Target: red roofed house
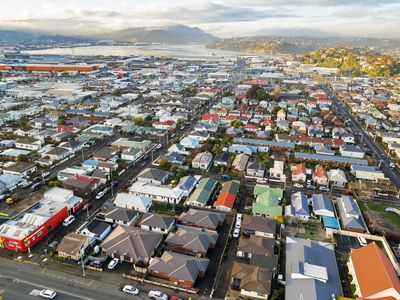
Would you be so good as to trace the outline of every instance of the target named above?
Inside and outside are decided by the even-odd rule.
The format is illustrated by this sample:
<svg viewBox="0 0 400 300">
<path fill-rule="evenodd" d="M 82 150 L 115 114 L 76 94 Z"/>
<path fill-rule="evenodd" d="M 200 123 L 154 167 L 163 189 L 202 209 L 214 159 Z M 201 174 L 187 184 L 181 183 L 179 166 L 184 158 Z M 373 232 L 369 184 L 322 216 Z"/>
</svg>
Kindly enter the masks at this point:
<svg viewBox="0 0 400 300">
<path fill-rule="evenodd" d="M 57 125 L 57 131 L 60 132 L 66 132 L 75 133 L 79 132 L 79 129 L 72 126 L 66 125 Z"/>
<path fill-rule="evenodd" d="M 153 127 L 159 129 L 174 130 L 172 129 L 176 128 L 176 123 L 173 121 L 166 121 L 162 122 L 155 122 L 153 123 Z"/>
<path fill-rule="evenodd" d="M 202 116 L 202 120 L 204 121 L 211 120 L 218 121 L 220 117 L 218 114 L 205 114 Z"/>
<path fill-rule="evenodd" d="M 247 124 L 244 126 L 244 130 L 248 132 L 256 132 L 260 130 L 259 126 L 255 124 Z"/>
<path fill-rule="evenodd" d="M 355 284 L 356 288 L 356 293 L 360 298 L 358 299 L 400 299 L 400 280 L 391 262 L 384 252 L 379 248 L 375 242 L 372 242 L 365 246 L 358 249 L 352 249 L 348 263 L 349 274 L 353 276 L 352 284 Z"/>
<path fill-rule="evenodd" d="M 313 174 L 313 180 L 319 185 L 325 185 L 325 187 L 328 183 L 328 178 L 327 173 L 325 169 L 322 165 L 317 165 Z"/>
<path fill-rule="evenodd" d="M 219 109 L 217 112 L 218 115 L 223 117 L 227 115 L 228 113 L 227 109 L 221 108 L 223 109 Z"/>
<path fill-rule="evenodd" d="M 233 181 L 225 182 L 222 187 L 221 191 L 218 197 L 216 202 L 214 203 L 214 207 L 218 210 L 220 210 L 226 212 L 230 212 L 233 208 L 237 193 L 238 193 L 240 185 L 240 182 L 235 180 L 236 181 Z"/>
<path fill-rule="evenodd" d="M 295 166 L 294 170 L 292 170 L 292 181 L 295 182 L 306 182 L 306 175 L 307 175 L 305 166 L 303 164 L 299 164 Z"/>
</svg>

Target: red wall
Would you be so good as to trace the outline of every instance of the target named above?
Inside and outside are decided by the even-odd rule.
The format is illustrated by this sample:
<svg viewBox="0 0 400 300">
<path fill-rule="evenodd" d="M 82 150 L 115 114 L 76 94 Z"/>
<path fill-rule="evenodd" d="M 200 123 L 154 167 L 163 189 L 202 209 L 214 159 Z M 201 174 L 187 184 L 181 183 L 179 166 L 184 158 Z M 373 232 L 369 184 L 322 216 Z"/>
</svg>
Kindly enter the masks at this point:
<svg viewBox="0 0 400 300">
<path fill-rule="evenodd" d="M 50 219 L 41 226 L 40 226 L 35 230 L 27 237 L 21 240 L 17 240 L 8 238 L 3 238 L 3 244 L 6 249 L 19 252 L 28 252 L 28 247 L 32 249 L 32 247 L 36 244 L 49 233 L 48 227 L 51 226 L 53 230 L 65 220 L 68 216 L 68 211 L 66 206 L 56 214 Z M 26 245 L 29 240 L 30 243 Z"/>
</svg>

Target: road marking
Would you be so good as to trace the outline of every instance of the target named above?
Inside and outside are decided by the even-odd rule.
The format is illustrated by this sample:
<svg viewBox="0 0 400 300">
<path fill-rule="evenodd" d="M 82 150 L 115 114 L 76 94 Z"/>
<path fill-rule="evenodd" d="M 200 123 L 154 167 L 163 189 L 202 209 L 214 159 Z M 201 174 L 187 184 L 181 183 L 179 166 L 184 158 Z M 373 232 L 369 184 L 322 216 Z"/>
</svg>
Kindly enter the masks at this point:
<svg viewBox="0 0 400 300">
<path fill-rule="evenodd" d="M 85 282 L 77 280 L 76 280 L 69 278 L 63 277 L 59 275 L 52 274 L 47 272 L 48 269 L 46 268 L 41 271 L 41 274 L 43 274 L 43 275 L 59 279 L 65 281 L 74 282 L 74 283 L 86 286 L 92 286 L 94 282 L 94 280 L 88 281 L 90 282 Z"/>
</svg>

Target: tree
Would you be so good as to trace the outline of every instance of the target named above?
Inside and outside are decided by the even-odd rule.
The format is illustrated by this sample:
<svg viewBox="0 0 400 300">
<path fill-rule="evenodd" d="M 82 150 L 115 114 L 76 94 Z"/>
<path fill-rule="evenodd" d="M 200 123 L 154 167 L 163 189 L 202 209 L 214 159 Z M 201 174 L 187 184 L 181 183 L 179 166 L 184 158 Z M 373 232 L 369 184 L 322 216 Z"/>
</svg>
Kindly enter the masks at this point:
<svg viewBox="0 0 400 300">
<path fill-rule="evenodd" d="M 279 84 L 275 86 L 272 93 L 273 95 L 274 100 L 278 100 L 280 98 L 281 94 L 281 87 Z"/>
<path fill-rule="evenodd" d="M 22 116 L 18 121 L 19 126 L 22 130 L 26 130 L 26 129 L 30 128 L 29 123 L 29 121 L 27 117 L 26 116 Z"/>
<path fill-rule="evenodd" d="M 136 125 L 143 125 L 144 121 L 142 117 L 135 117 L 133 120 L 133 121 L 135 124 Z"/>
<path fill-rule="evenodd" d="M 214 144 L 213 148 L 212 148 L 211 152 L 215 155 L 221 152 L 222 150 L 222 145 L 220 144 Z"/>
<path fill-rule="evenodd" d="M 19 154 L 17 157 L 17 162 L 27 162 L 29 161 L 29 157 L 28 156 L 23 154 Z"/>
<path fill-rule="evenodd" d="M 163 168 L 167 166 L 168 162 L 166 159 L 160 159 L 159 162 L 159 166 Z"/>
<path fill-rule="evenodd" d="M 178 119 L 176 123 L 176 127 L 178 128 L 182 126 L 183 122 L 183 120 L 182 119 Z"/>
<path fill-rule="evenodd" d="M 229 97 L 235 95 L 230 91 L 225 91 L 222 95 L 222 97 Z"/>
<path fill-rule="evenodd" d="M 238 120 L 233 120 L 231 123 L 231 125 L 235 128 L 242 128 L 243 126 L 243 124 L 240 120 L 236 119 Z"/>
<path fill-rule="evenodd" d="M 247 90 L 246 94 L 246 98 L 254 99 L 259 100 L 268 100 L 270 99 L 270 95 L 265 91 L 265 89 L 260 86 L 256 84 L 257 85 L 252 85 L 250 89 Z"/>
</svg>

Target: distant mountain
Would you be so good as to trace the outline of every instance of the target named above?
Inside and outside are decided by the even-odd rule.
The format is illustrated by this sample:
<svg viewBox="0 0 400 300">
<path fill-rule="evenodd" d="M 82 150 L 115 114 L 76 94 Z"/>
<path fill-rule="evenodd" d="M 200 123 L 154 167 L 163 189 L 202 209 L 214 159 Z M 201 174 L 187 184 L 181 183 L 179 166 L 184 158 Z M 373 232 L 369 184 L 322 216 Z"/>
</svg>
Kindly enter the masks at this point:
<svg viewBox="0 0 400 300">
<path fill-rule="evenodd" d="M 263 36 L 250 36 L 248 37 L 239 37 L 213 40 L 205 44 L 207 48 L 215 49 L 226 50 L 260 54 L 302 54 L 307 51 L 313 51 L 321 48 L 338 46 L 355 47 L 364 47 L 382 53 L 400 48 L 400 40 L 377 38 L 358 38 L 336 37 L 285 37 Z"/>
<path fill-rule="evenodd" d="M 148 27 L 130 28 L 116 31 L 96 36 L 99 39 L 110 39 L 118 41 L 136 42 L 153 43 L 181 44 L 196 43 L 200 43 L 202 44 L 216 39 L 216 37 L 196 27 L 190 27 L 178 24 L 179 25 L 173 25 L 162 27 Z"/>
<path fill-rule="evenodd" d="M 57 44 L 80 43 L 84 43 L 90 41 L 90 39 L 81 37 L 75 37 L 60 35 L 54 35 L 46 33 L 28 31 L 12 30 L 0 30 L 0 44 L 18 45 L 29 44 L 50 44 L 48 45 Z"/>
</svg>

